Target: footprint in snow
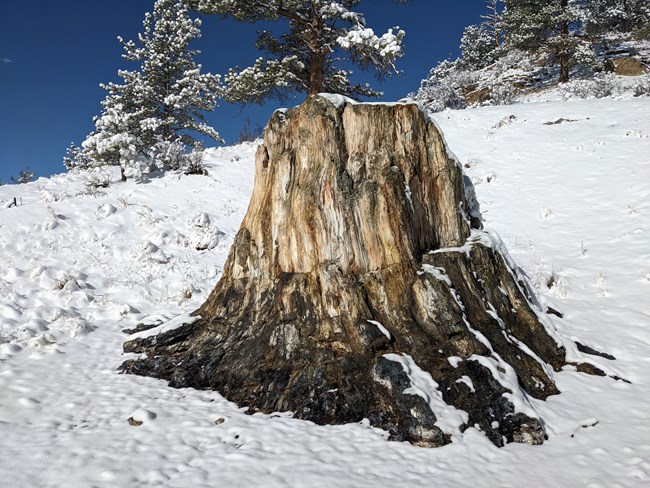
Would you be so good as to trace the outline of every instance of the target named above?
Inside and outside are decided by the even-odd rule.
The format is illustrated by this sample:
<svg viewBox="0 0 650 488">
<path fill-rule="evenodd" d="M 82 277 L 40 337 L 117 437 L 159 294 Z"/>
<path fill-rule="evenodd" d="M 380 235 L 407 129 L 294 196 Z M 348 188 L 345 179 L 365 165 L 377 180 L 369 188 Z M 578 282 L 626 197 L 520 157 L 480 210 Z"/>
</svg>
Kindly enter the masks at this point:
<svg viewBox="0 0 650 488">
<path fill-rule="evenodd" d="M 117 212 L 117 208 L 112 205 L 108 203 L 106 203 L 99 206 L 98 207 L 96 211 L 96 214 L 98 218 L 104 218 L 109 216 Z"/>
<path fill-rule="evenodd" d="M 482 162 L 480 159 L 475 159 L 471 158 L 473 159 L 469 159 L 464 163 L 463 167 L 467 169 L 478 166 L 483 163 Z"/>
<path fill-rule="evenodd" d="M 498 129 L 507 126 L 511 124 L 517 120 L 517 116 L 515 114 L 511 114 L 502 118 L 499 122 L 492 126 L 493 129 Z"/>
<path fill-rule="evenodd" d="M 628 129 L 625 134 L 625 136 L 629 137 L 642 138 L 648 138 L 649 134 L 643 131 L 639 130 L 632 129 Z"/>
<path fill-rule="evenodd" d="M 545 221 L 549 220 L 553 217 L 553 213 L 551 209 L 544 207 L 542 207 L 539 212 L 539 220 L 541 221 Z"/>
<path fill-rule="evenodd" d="M 19 353 L 23 349 L 19 345 L 9 342 L 11 343 L 6 343 L 0 344 L 0 360 L 5 360 Z"/>
<path fill-rule="evenodd" d="M 50 219 L 44 223 L 42 227 L 44 231 L 47 231 L 52 230 L 58 227 L 60 225 L 59 224 L 58 220 L 54 219 Z"/>
</svg>

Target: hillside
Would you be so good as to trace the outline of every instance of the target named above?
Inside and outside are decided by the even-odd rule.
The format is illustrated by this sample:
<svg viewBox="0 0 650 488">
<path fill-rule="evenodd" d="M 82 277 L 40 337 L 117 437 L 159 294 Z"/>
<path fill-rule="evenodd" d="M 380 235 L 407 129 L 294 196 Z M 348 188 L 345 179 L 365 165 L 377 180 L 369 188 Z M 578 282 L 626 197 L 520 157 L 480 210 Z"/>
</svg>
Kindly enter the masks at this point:
<svg viewBox="0 0 650 488">
<path fill-rule="evenodd" d="M 597 367 L 628 382 L 576 373 L 569 368 L 555 375 L 561 394 L 543 402 L 530 399 L 546 423 L 549 439 L 541 446 L 510 444 L 498 450 L 476 429 L 468 429 L 460 440 L 440 449 L 424 449 L 385 440 L 385 434 L 364 424 L 324 427 L 291 418 L 287 414 L 249 416 L 215 392 L 171 389 L 159 380 L 117 374 L 126 329 L 142 322 L 162 322 L 198 308 L 217 281 L 252 191 L 255 146 L 251 144 L 211 150 L 206 165 L 210 176 L 181 176 L 171 173 L 138 183 L 120 183 L 118 173 L 69 173 L 23 185 L 0 186 L 0 478 L 11 487 L 164 486 L 172 487 L 249 486 L 281 487 L 448 486 L 496 487 L 535 486 L 642 487 L 650 481 L 650 381 L 648 377 L 650 258 L 650 98 L 609 99 L 540 102 L 440 112 L 433 116 L 474 184 L 486 227 L 499 232 L 511 255 L 538 290 L 541 301 L 564 315 L 551 317 L 559 334 L 616 357 L 615 361 L 591 355 L 585 357 Z"/>
</svg>

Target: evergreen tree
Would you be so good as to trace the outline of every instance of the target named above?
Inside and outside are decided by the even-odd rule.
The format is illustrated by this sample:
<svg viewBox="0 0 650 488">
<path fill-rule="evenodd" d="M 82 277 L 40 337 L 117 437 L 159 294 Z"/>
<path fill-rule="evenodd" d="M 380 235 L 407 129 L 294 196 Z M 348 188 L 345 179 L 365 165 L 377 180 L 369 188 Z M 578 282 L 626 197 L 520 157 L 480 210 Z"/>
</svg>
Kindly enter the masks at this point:
<svg viewBox="0 0 650 488">
<path fill-rule="evenodd" d="M 232 102 L 255 102 L 260 103 L 269 98 L 284 98 L 295 92 L 305 92 L 311 96 L 323 91 L 352 96 L 365 96 L 372 97 L 382 95 L 367 85 L 352 84 L 349 76 L 353 73 L 340 66 L 345 57 L 364 69 L 375 68 L 379 77 L 397 73 L 395 62 L 403 53 L 402 41 L 405 33 L 396 27 L 378 37 L 367 25 L 363 14 L 351 10 L 359 4 L 359 0 L 190 0 L 191 6 L 204 13 L 217 14 L 246 22 L 269 21 L 284 21 L 288 23 L 288 31 L 280 36 L 264 30 L 258 34 L 257 47 L 267 55 L 258 59 L 253 66 L 242 69 L 231 69 L 225 77 L 225 98 Z"/>
<path fill-rule="evenodd" d="M 34 180 L 35 173 L 28 167 L 19 171 L 18 176 L 11 176 L 11 181 L 17 184 L 23 184 L 28 183 Z"/>
<path fill-rule="evenodd" d="M 484 21 L 477 25 L 470 25 L 465 28 L 462 36 L 460 48 L 462 54 L 460 66 L 466 69 L 476 70 L 481 69 L 495 62 L 502 52 L 499 48 L 502 34 L 502 15 L 500 10 L 501 4 L 501 0 L 486 0 L 486 4 L 488 13 L 480 16 Z"/>
<path fill-rule="evenodd" d="M 157 153 L 166 152 L 160 145 L 180 144 L 193 146 L 197 143 L 192 133 L 199 133 L 216 140 L 220 139 L 218 133 L 207 124 L 203 112 L 213 110 L 216 104 L 220 78 L 214 74 L 201 74 L 201 67 L 193 59 L 200 51 L 189 49 L 189 43 L 200 36 L 201 20 L 189 18 L 189 9 L 185 1 L 167 0 L 157 0 L 152 13 L 147 13 L 143 22 L 144 30 L 138 37 L 138 43 L 117 37 L 124 49 L 123 59 L 139 63 L 139 70 L 119 70 L 118 74 L 124 82 L 100 85 L 109 93 L 102 103 L 102 114 L 95 119 L 96 130 L 87 137 L 82 146 L 84 155 L 100 164 L 120 165 L 123 175 L 136 175 L 161 162 L 152 160 L 152 151 Z"/>
<path fill-rule="evenodd" d="M 650 23 L 650 2 L 647 0 L 589 0 L 585 6 L 585 21 L 587 32 L 595 34 L 611 33 L 612 31 L 626 33 L 642 27 Z"/>
<path fill-rule="evenodd" d="M 560 67 L 560 82 L 569 82 L 569 72 L 571 57 L 581 42 L 579 35 L 581 15 L 579 9 L 580 0 L 504 0 L 505 6 L 503 17 L 503 27 L 507 31 L 506 40 L 508 47 L 522 49 L 534 53 L 550 52 L 554 55 Z"/>
<path fill-rule="evenodd" d="M 461 40 L 460 48 L 462 55 L 462 65 L 466 68 L 474 70 L 480 69 L 490 65 L 496 60 L 497 47 L 495 45 L 493 36 L 488 30 L 487 26 L 483 23 L 478 25 L 471 25 L 465 28 Z"/>
</svg>

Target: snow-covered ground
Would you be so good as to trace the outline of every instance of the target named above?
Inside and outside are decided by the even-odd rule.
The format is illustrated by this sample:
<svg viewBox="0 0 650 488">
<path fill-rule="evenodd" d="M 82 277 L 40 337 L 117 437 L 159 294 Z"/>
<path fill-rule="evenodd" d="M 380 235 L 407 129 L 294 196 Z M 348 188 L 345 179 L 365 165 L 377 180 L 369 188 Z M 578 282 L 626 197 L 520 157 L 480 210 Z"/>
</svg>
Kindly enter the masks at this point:
<svg viewBox="0 0 650 488">
<path fill-rule="evenodd" d="M 0 187 L 0 485 L 10 487 L 333 487 L 436 486 L 447 487 L 650 487 L 650 98 L 536 103 L 442 112 L 434 116 L 475 185 L 486 225 L 500 233 L 517 263 L 537 286 L 542 300 L 565 315 L 553 320 L 560 334 L 616 356 L 615 362 L 593 356 L 593 364 L 632 383 L 566 371 L 555 375 L 561 394 L 533 404 L 545 422 L 550 439 L 541 446 L 511 444 L 499 450 L 473 428 L 445 448 L 425 449 L 385 440 L 385 434 L 363 423 L 344 426 L 319 426 L 282 415 L 248 415 L 215 392 L 171 389 L 159 380 L 118 374 L 125 329 L 143 321 L 164 321 L 198 308 L 216 282 L 252 192 L 255 146 L 247 145 L 215 150 L 208 161 L 209 177 L 168 175 L 137 184 L 114 182 L 106 188 L 96 187 L 105 177 L 80 173 L 61 175 L 25 185 Z M 7 207 L 15 196 L 19 205 Z"/>
</svg>

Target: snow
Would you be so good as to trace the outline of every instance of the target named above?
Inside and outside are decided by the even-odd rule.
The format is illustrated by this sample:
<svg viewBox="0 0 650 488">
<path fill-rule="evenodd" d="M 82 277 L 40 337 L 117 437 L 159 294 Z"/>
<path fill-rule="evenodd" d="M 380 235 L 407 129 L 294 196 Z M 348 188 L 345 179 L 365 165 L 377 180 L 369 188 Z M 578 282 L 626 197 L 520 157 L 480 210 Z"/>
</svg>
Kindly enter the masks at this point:
<svg viewBox="0 0 650 488">
<path fill-rule="evenodd" d="M 190 325 L 200 320 L 201 316 L 192 316 L 189 314 L 183 314 L 159 325 L 155 327 L 138 332 L 130 335 L 129 340 L 146 338 L 176 330 L 184 325 Z"/>
<path fill-rule="evenodd" d="M 422 270 L 424 271 L 419 271 L 418 274 L 427 273 L 433 276 L 436 280 L 442 281 L 450 287 L 453 286 L 450 279 L 443 268 L 434 267 L 434 266 L 426 264 L 422 264 Z"/>
<path fill-rule="evenodd" d="M 401 39 L 404 35 L 404 31 L 398 31 L 397 35 L 393 34 L 393 29 L 390 29 L 380 37 L 376 36 L 372 28 L 366 28 L 359 26 L 347 32 L 345 36 L 339 36 L 336 40 L 337 44 L 343 48 L 349 50 L 361 46 L 368 46 L 375 50 L 382 57 L 388 56 L 393 57 L 398 56 L 402 49 L 401 44 Z"/>
<path fill-rule="evenodd" d="M 466 375 L 464 375 L 455 382 L 457 383 L 461 383 L 467 385 L 471 392 L 475 394 L 475 388 L 472 381 L 470 377 Z"/>
<path fill-rule="evenodd" d="M 157 416 L 157 414 L 142 408 L 139 408 L 132 413 L 129 418 L 133 419 L 134 421 L 142 423 L 154 420 Z"/>
<path fill-rule="evenodd" d="M 386 338 L 390 340 L 391 336 L 390 332 L 386 329 L 384 325 L 377 321 L 373 320 L 368 320 L 366 321 L 376 326 L 379 330 Z"/>
<path fill-rule="evenodd" d="M 318 96 L 326 100 L 336 107 L 336 108 L 340 108 L 347 104 L 356 104 L 357 102 L 350 98 L 346 96 L 338 94 L 326 93 L 319 93 Z"/>
<path fill-rule="evenodd" d="M 130 355 L 122 354 L 123 330 L 140 324 L 159 325 L 192 312 L 205 300 L 217 280 L 248 203 L 253 184 L 255 144 L 213 150 L 207 160 L 209 176 L 184 176 L 174 173 L 140 182 L 121 183 L 114 172 L 108 189 L 91 184 L 96 174 L 70 173 L 24 185 L 0 186 L 0 473 L 1 484 L 17 488 L 166 486 L 171 487 L 363 487 L 422 486 L 495 487 L 542 486 L 642 488 L 650 484 L 650 315 L 647 306 L 650 289 L 650 98 L 540 102 L 443 112 L 433 116 L 473 184 L 486 226 L 499 234 L 510 256 L 536 289 L 541 304 L 562 312 L 565 318 L 544 318 L 545 324 L 564 340 L 571 338 L 616 356 L 615 362 L 570 350 L 570 354 L 631 382 L 581 374 L 570 366 L 554 375 L 562 393 L 543 401 L 527 399 L 546 426 L 549 439 L 541 446 L 510 444 L 498 450 L 474 427 L 441 449 L 426 449 L 386 440 L 386 433 L 363 423 L 339 426 L 319 426 L 284 415 L 249 415 L 216 392 L 169 388 L 164 381 L 118 374 L 115 369 Z M 398 356 L 429 399 L 435 399 L 435 389 L 406 357 Z M 210 227 L 218 233 L 214 247 L 196 249 Z M 455 357 L 448 360 L 453 367 L 462 359 Z M 505 375 L 492 363 L 495 375 Z M 19 205 L 6 207 L 16 197 Z M 567 122 L 544 125 L 562 118 Z"/>
</svg>

